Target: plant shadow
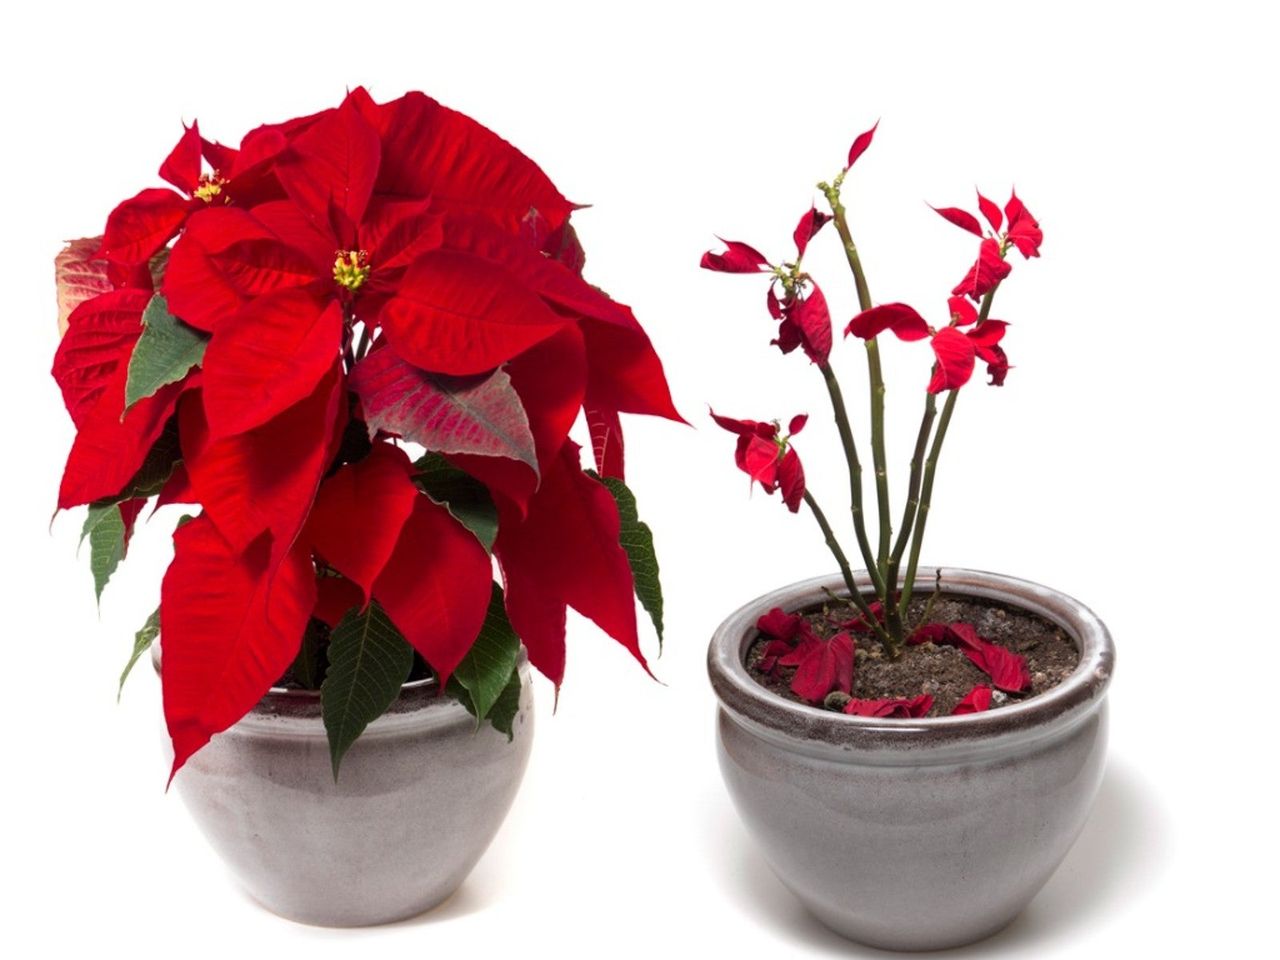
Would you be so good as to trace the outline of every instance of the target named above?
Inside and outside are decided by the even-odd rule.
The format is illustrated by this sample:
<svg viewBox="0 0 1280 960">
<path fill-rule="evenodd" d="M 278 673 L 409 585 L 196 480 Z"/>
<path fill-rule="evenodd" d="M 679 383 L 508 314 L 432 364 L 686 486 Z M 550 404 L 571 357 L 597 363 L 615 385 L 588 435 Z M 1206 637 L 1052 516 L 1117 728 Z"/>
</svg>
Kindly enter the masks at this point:
<svg viewBox="0 0 1280 960">
<path fill-rule="evenodd" d="M 1112 761 L 1108 767 L 1089 818 L 1081 834 L 1060 867 L 1028 907 L 1007 928 L 979 943 L 937 953 L 956 958 L 1025 955 L 1032 949 L 1068 935 L 1071 928 L 1083 925 L 1150 883 L 1166 866 L 1168 827 L 1158 798 L 1133 771 Z M 748 913 L 821 955 L 852 957 L 894 957 L 898 954 L 860 945 L 835 934 L 810 915 L 776 877 L 739 823 L 734 838 L 722 833 L 721 849 L 729 851 L 720 868 L 725 885 Z"/>
</svg>

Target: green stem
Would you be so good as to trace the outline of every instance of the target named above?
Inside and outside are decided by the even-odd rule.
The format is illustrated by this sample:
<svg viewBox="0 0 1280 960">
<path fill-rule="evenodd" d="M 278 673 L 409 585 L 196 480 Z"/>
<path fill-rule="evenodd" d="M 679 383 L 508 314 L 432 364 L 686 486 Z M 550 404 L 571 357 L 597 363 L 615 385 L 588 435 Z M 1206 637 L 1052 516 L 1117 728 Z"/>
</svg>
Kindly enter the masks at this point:
<svg viewBox="0 0 1280 960">
<path fill-rule="evenodd" d="M 865 341 L 869 377 L 872 451 L 876 485 L 879 535 L 876 567 L 882 581 L 888 583 L 887 574 L 892 533 L 890 500 L 885 439 L 885 410 L 884 401 L 886 391 L 876 338 Z M 847 214 L 840 195 L 840 179 L 835 184 L 822 187 L 832 211 L 834 223 L 842 244 L 856 286 L 860 308 L 863 312 L 872 308 L 872 303 L 866 278 L 847 220 Z"/>
<path fill-rule="evenodd" d="M 869 544 L 863 512 L 861 467 L 841 389 L 829 362 L 824 362 L 818 365 L 826 383 L 849 471 L 851 511 L 855 532 L 863 559 L 879 599 L 885 600 L 884 581 Z"/>
<path fill-rule="evenodd" d="M 838 180 L 834 185 L 819 184 L 819 188 L 823 191 L 831 208 L 836 229 L 841 239 L 850 268 L 854 278 L 861 310 L 865 311 L 871 309 L 872 303 L 867 283 L 858 252 L 847 223 L 846 211 L 840 196 L 840 184 Z"/>
<path fill-rule="evenodd" d="M 890 600 L 885 604 L 889 631 L 898 641 L 903 639 L 902 619 L 892 595 L 896 588 L 901 560 L 911 536 L 920 502 L 920 491 L 925 454 L 937 410 L 935 393 L 926 393 L 926 402 L 911 462 L 908 489 L 908 498 L 904 511 L 898 536 L 891 554 L 886 574 L 886 583 L 890 592 Z"/>
<path fill-rule="evenodd" d="M 876 481 L 879 536 L 877 555 L 877 567 L 891 590 L 892 584 L 887 575 L 890 550 L 890 540 L 892 536 L 885 439 L 885 390 L 877 342 L 873 339 L 865 341 L 870 384 L 871 437 L 874 469 Z"/>
<path fill-rule="evenodd" d="M 951 389 L 948 394 L 924 470 L 923 481 L 909 558 L 898 608 L 899 622 L 904 618 L 911 598 L 921 547 L 929 513 L 937 463 L 959 392 Z"/>
<path fill-rule="evenodd" d="M 930 508 L 937 463 L 958 396 L 958 389 L 953 389 L 948 394 L 926 463 L 909 559 L 898 609 L 899 620 L 904 619 L 911 598 L 921 548 Z M 978 325 L 986 321 L 989 316 L 994 296 L 1000 284 L 998 283 L 984 296 L 979 312 Z"/>
<path fill-rule="evenodd" d="M 881 625 L 855 583 L 849 562 L 840 545 L 828 520 L 811 493 L 806 489 L 804 499 L 823 533 L 828 547 L 838 564 L 851 600 L 892 656 L 896 651 L 896 647 Z"/>
</svg>

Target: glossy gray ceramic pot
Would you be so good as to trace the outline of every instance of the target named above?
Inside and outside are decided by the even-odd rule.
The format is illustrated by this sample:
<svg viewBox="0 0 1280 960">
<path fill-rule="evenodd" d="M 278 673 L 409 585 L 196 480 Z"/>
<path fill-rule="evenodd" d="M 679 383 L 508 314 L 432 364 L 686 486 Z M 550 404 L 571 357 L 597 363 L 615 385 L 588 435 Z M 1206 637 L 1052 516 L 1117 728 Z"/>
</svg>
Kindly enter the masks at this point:
<svg viewBox="0 0 1280 960">
<path fill-rule="evenodd" d="M 775 606 L 794 612 L 824 601 L 827 590 L 844 592 L 840 576 L 800 582 L 754 600 L 725 620 L 710 643 L 709 672 L 717 696 L 719 760 L 732 799 L 777 876 L 820 921 L 840 934 L 869 945 L 896 950 L 930 950 L 962 945 L 991 935 L 1012 921 L 1050 877 L 1083 827 L 1102 776 L 1106 741 L 1106 694 L 1114 664 L 1114 647 L 1105 625 L 1082 604 L 1056 591 L 1012 577 L 943 567 L 941 577 L 944 591 L 1020 606 L 1057 624 L 1075 640 L 1082 655 L 1077 669 L 1058 687 L 1021 703 L 980 714 L 915 720 L 889 720 L 848 716 L 784 700 L 753 681 L 743 663 L 759 616 Z"/>
<path fill-rule="evenodd" d="M 528 760 L 534 730 L 529 668 L 521 651 L 522 694 L 512 742 L 487 724 L 481 725 L 453 698 L 439 695 L 434 680 L 407 683 L 387 713 L 370 724 L 343 759 L 339 779 L 335 783 L 317 693 L 274 688 L 249 714 L 194 755 L 173 781 L 198 825 L 250 895 L 275 913 L 303 923 L 341 927 L 379 924 L 413 916 L 440 904 L 458 888 L 489 845 L 513 802 Z"/>
</svg>

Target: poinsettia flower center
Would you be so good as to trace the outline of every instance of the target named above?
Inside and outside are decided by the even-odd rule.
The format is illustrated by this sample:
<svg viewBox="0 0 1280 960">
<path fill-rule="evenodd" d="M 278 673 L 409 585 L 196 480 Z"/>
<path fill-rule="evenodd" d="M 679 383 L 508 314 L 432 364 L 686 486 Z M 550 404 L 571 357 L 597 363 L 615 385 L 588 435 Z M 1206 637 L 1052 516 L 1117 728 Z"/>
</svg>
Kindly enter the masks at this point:
<svg viewBox="0 0 1280 960">
<path fill-rule="evenodd" d="M 366 250 L 350 250 L 337 252 L 333 268 L 333 278 L 338 285 L 353 293 L 359 290 L 368 279 L 370 274 L 369 256 Z"/>
<path fill-rule="evenodd" d="M 222 188 L 227 182 L 226 178 L 220 177 L 216 171 L 210 174 L 201 174 L 192 195 L 206 203 L 211 203 L 214 198 L 222 194 Z"/>
</svg>

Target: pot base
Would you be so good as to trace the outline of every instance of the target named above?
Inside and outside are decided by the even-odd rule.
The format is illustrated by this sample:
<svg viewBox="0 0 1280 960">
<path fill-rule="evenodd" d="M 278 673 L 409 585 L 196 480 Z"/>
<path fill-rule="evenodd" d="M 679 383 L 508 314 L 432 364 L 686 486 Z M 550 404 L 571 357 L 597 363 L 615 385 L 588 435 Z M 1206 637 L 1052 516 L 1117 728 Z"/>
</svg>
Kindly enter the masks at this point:
<svg viewBox="0 0 1280 960">
<path fill-rule="evenodd" d="M 726 620 L 712 641 L 708 664 L 719 701 L 718 741 L 721 770 L 735 806 L 775 873 L 818 920 L 841 936 L 878 948 L 903 951 L 947 949 L 987 938 L 1010 924 L 1048 880 L 1083 828 L 1103 775 L 1107 729 L 1106 694 L 1115 655 L 1105 627 L 1085 608 L 1061 593 L 1011 578 L 962 570 L 943 570 L 944 590 L 1022 607 L 1060 626 L 1078 645 L 1081 663 L 1059 686 L 1023 702 L 978 714 L 895 721 L 851 716 L 788 701 L 764 689 L 748 674 L 743 657 L 756 635 L 755 620 L 774 606 L 796 612 L 840 588 L 840 577 L 811 581 L 759 598 Z"/>
<path fill-rule="evenodd" d="M 345 755 L 337 782 L 333 778 L 327 741 L 314 695 L 271 693 L 251 714 L 196 753 L 174 781 L 197 824 L 255 902 L 285 918 L 312 926 L 359 927 L 405 920 L 441 905 L 458 889 L 495 836 L 515 797 L 527 763 L 533 732 L 532 692 L 527 663 L 521 663 L 522 693 L 511 742 L 487 723 L 480 726 L 458 701 L 409 685 L 388 713 L 373 721 Z"/>
<path fill-rule="evenodd" d="M 461 882 L 442 896 L 433 898 L 403 910 L 388 911 L 384 914 L 370 912 L 355 922 L 336 922 L 329 913 L 293 913 L 259 899 L 250 891 L 242 886 L 246 896 L 261 908 L 285 920 L 307 926 L 331 929 L 357 929 L 398 923 L 414 919 L 442 907 L 451 900 L 461 886 Z"/>
</svg>

